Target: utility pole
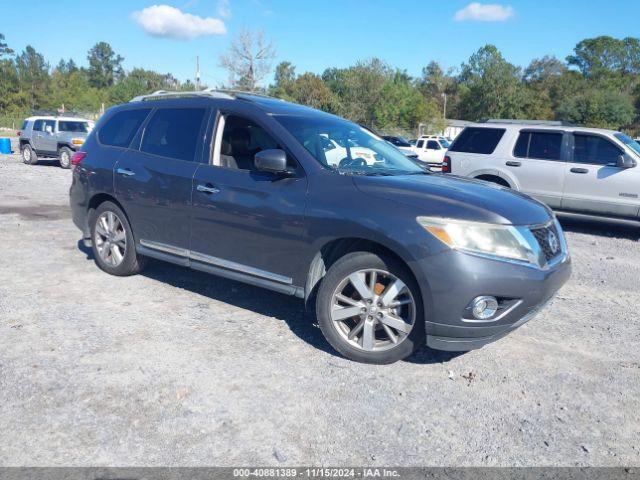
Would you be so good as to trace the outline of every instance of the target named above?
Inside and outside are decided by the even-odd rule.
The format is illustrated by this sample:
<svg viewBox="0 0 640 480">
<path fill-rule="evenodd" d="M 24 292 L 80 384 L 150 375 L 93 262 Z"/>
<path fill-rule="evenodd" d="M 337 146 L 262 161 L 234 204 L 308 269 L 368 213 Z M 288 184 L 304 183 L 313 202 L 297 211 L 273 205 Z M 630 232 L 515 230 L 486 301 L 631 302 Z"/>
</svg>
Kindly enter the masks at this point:
<svg viewBox="0 0 640 480">
<path fill-rule="evenodd" d="M 196 91 L 199 91 L 200 89 L 200 73 L 199 60 L 199 56 L 197 56 L 196 59 L 196 70 L 195 85 Z"/>
<path fill-rule="evenodd" d="M 443 116 L 443 118 L 446 122 L 447 108 L 447 95 L 446 93 L 442 93 L 442 95 L 444 99 Z"/>
</svg>

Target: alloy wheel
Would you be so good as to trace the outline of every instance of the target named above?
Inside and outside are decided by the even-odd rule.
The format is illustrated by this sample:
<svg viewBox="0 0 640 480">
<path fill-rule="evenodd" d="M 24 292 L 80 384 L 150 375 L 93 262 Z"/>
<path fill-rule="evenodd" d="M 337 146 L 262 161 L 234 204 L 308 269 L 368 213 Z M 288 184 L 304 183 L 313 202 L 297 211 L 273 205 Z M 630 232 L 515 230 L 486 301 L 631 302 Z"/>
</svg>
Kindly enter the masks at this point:
<svg viewBox="0 0 640 480">
<path fill-rule="evenodd" d="M 403 281 L 388 271 L 376 269 L 355 271 L 341 282 L 332 295 L 331 318 L 338 333 L 349 344 L 361 350 L 373 352 L 387 350 L 395 347 L 407 338 L 414 325 L 416 313 L 415 301 L 411 292 Z"/>
<path fill-rule="evenodd" d="M 28 147 L 24 147 L 22 152 L 23 160 L 25 163 L 29 163 L 31 159 L 31 152 L 29 148 Z"/>
<path fill-rule="evenodd" d="M 106 264 L 115 267 L 119 266 L 122 262 L 126 253 L 127 243 L 124 225 L 120 218 L 113 211 L 104 211 L 98 218 L 96 222 L 94 236 L 94 242 L 99 255 L 102 261 Z"/>
<path fill-rule="evenodd" d="M 65 167 L 69 165 L 70 161 L 70 157 L 68 152 L 64 151 L 63 150 L 60 154 L 60 162 L 61 166 Z"/>
</svg>

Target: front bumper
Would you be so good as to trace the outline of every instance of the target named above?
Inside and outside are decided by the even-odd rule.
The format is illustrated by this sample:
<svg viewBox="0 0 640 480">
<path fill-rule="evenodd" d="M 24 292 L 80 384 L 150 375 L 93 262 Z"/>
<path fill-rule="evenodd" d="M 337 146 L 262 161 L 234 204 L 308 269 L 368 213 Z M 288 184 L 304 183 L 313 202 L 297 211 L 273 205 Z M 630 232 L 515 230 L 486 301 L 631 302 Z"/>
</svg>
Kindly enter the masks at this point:
<svg viewBox="0 0 640 480">
<path fill-rule="evenodd" d="M 571 259 L 566 253 L 561 261 L 548 269 L 540 269 L 478 257 L 451 250 L 424 261 L 422 272 L 429 281 L 428 288 L 421 280 L 426 319 L 427 345 L 434 349 L 452 351 L 466 351 L 476 349 L 503 337 L 531 319 L 546 305 L 571 275 Z M 516 305 L 505 314 L 489 321 L 471 321 L 465 318 L 464 311 L 472 299 L 482 295 L 488 295 L 517 300 Z"/>
</svg>

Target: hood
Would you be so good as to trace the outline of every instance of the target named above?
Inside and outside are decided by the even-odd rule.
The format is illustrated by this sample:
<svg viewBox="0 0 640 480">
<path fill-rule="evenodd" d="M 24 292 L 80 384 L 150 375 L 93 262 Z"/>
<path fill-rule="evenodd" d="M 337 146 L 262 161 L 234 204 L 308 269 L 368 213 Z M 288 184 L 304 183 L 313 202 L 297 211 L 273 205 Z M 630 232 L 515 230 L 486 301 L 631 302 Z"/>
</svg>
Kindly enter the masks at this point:
<svg viewBox="0 0 640 480">
<path fill-rule="evenodd" d="M 519 192 L 481 181 L 469 179 L 427 174 L 426 175 L 380 176 L 353 176 L 355 185 L 364 194 L 384 200 L 397 202 L 415 208 L 416 216 L 421 215 L 498 224 L 529 225 L 545 223 L 551 219 L 553 214 L 545 205 Z"/>
</svg>

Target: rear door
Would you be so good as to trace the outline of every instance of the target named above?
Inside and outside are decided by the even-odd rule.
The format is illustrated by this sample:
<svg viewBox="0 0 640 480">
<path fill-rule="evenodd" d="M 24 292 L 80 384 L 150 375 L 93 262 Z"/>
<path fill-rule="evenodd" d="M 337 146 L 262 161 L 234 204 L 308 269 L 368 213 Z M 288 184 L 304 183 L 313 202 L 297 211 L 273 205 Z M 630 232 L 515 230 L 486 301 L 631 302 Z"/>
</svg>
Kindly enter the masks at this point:
<svg viewBox="0 0 640 480">
<path fill-rule="evenodd" d="M 622 148 L 617 145 L 610 139 L 603 135 L 577 131 L 573 133 L 572 159 L 566 164 L 566 176 L 562 208 L 579 212 L 626 217 L 636 217 L 640 206 L 640 171 L 638 167 L 630 168 L 622 168 L 618 166 L 618 158 L 625 153 Z"/>
<path fill-rule="evenodd" d="M 553 208 L 560 208 L 565 178 L 565 166 L 568 155 L 570 136 L 563 131 L 544 129 L 524 129 L 519 132 L 511 157 L 504 159 L 504 168 L 518 180 L 521 191 L 529 194 Z"/>
<path fill-rule="evenodd" d="M 206 107 L 189 107 L 159 107 L 151 113 L 141 133 L 134 142 L 133 148 L 120 157 L 115 167 L 115 191 L 129 217 L 138 243 L 149 248 L 186 257 L 189 248 L 192 180 L 198 165 L 197 160 L 201 158 L 202 144 L 206 121 L 209 111 Z"/>
</svg>

